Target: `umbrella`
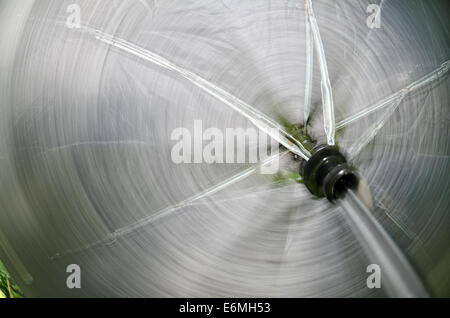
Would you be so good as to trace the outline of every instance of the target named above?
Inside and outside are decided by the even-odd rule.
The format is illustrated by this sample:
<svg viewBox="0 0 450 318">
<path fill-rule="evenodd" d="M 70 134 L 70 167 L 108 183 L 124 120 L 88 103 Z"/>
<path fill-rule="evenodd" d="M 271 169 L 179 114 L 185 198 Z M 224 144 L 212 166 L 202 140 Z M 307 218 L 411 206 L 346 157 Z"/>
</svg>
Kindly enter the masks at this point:
<svg viewBox="0 0 450 318">
<path fill-rule="evenodd" d="M 371 297 L 407 295 L 394 289 L 405 280 L 392 274 L 401 267 L 420 286 L 409 291 L 414 296 L 426 295 L 422 282 L 431 294 L 446 295 L 449 284 L 441 279 L 448 274 L 449 195 L 448 190 L 448 27 L 444 13 L 449 4 L 396 1 L 373 6 L 367 1 L 330 3 L 325 1 L 137 1 L 43 1 L 2 1 L 1 79 L 1 189 L 0 256 L 27 296 L 156 296 L 199 297 L 244 296 L 297 297 L 336 296 Z M 371 213 L 351 191 L 342 205 L 316 198 L 300 181 L 299 163 L 315 154 L 311 144 L 337 145 L 371 188 Z M 227 129 L 254 129 L 272 137 L 271 155 L 240 161 L 233 155 L 223 162 L 206 162 L 202 156 L 207 140 L 201 138 L 209 127 L 226 135 Z M 191 162 L 172 160 L 179 130 L 191 133 L 185 145 L 192 145 Z M 373 263 L 391 264 L 395 269 L 381 267 L 381 274 L 389 278 L 382 288 L 368 288 L 368 271 Z M 77 265 L 81 272 L 81 288 L 71 289 L 67 283 L 69 265 Z M 250 154 L 261 146 L 247 138 L 247 143 L 232 149 Z M 275 160 L 279 160 L 279 172 L 270 175 L 260 171 Z M 353 210 L 364 211 L 369 223 L 355 221 Z M 374 255 L 374 244 L 396 253 Z M 223 155 L 230 154 L 231 148 L 223 146 Z M 374 230 L 375 240 L 367 239 Z"/>
</svg>

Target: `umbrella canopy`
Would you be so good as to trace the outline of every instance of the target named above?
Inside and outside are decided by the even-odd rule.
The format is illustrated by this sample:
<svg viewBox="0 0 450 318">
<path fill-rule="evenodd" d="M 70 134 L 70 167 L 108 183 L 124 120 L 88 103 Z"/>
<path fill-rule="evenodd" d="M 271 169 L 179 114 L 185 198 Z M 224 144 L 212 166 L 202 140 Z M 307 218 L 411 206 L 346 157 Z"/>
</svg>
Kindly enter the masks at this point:
<svg viewBox="0 0 450 318">
<path fill-rule="evenodd" d="M 260 174 L 261 163 L 245 162 L 210 163 L 192 158 L 193 164 L 173 161 L 174 133 L 180 127 L 192 133 L 188 143 L 196 144 L 196 124 L 201 122 L 201 133 L 212 127 L 226 135 L 227 129 L 245 129 L 274 125 L 287 130 L 285 121 L 303 127 L 316 143 L 329 142 L 331 125 L 328 121 L 320 47 L 311 56 L 311 46 L 318 43 L 304 1 L 197 0 L 193 1 L 100 0 L 78 1 L 43 0 L 37 1 L 1 1 L 0 74 L 0 257 L 28 296 L 171 296 L 182 297 L 257 296 L 288 297 L 319 296 L 386 296 L 387 290 L 366 288 L 367 266 L 372 263 L 342 214 L 341 207 L 314 198 L 303 185 L 285 176 L 298 170 L 299 158 L 281 148 L 280 174 Z M 449 27 L 446 15 L 447 3 L 411 1 L 384 2 L 375 8 L 366 0 L 347 2 L 312 1 L 326 61 L 336 132 L 331 133 L 367 181 L 373 195 L 374 214 L 402 248 L 435 295 L 448 295 L 450 283 L 441 278 L 448 276 L 450 208 L 449 181 L 449 96 L 448 65 Z M 81 268 L 82 288 L 69 290 L 66 283 L 68 265 L 75 264 Z M 259 147 L 250 141 L 244 146 L 249 152 Z M 208 143 L 200 138 L 202 148 Z"/>
</svg>

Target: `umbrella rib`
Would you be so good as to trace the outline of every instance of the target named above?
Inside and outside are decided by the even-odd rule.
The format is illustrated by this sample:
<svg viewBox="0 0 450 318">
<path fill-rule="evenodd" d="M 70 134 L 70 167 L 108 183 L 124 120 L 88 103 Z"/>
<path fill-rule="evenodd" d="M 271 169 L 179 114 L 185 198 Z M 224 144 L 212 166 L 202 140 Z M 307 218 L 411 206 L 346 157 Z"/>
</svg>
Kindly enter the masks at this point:
<svg viewBox="0 0 450 318">
<path fill-rule="evenodd" d="M 402 89 L 383 99 L 348 117 L 337 123 L 336 128 L 341 129 L 360 119 L 365 117 L 381 109 L 388 107 L 396 107 L 396 103 L 405 96 L 410 93 L 422 88 L 447 74 L 449 69 L 450 64 L 450 60 L 447 60 L 439 67 L 421 78 L 410 84 Z"/>
<path fill-rule="evenodd" d="M 311 31 L 312 33 L 319 61 L 321 77 L 321 88 L 323 112 L 324 128 L 327 138 L 328 145 L 335 145 L 335 135 L 336 131 L 335 122 L 334 107 L 332 89 L 330 81 L 327 63 L 324 49 L 317 21 L 313 9 L 311 0 L 305 0 L 305 4 Z"/>
<path fill-rule="evenodd" d="M 311 27 L 309 21 L 308 11 L 307 9 L 307 5 L 305 2 L 305 12 L 306 44 L 306 67 L 305 90 L 304 113 L 304 125 L 306 128 L 311 110 L 312 83 L 313 79 L 314 55 L 314 41 L 312 35 Z"/>
<path fill-rule="evenodd" d="M 382 105 L 386 104 L 387 109 L 378 122 L 373 125 L 352 145 L 348 151 L 350 157 L 355 158 L 375 137 L 384 126 L 389 119 L 395 112 L 401 104 L 407 94 L 417 90 L 426 86 L 438 79 L 448 72 L 450 61 L 446 61 L 437 69 L 431 72 L 397 92 L 387 98 L 379 103 L 374 105 Z M 426 105 L 431 95 L 431 90 L 427 95 L 422 108 Z M 366 109 L 370 113 L 374 111 L 372 106 Z M 379 107 L 374 109 L 377 110 L 381 108 Z"/>
<path fill-rule="evenodd" d="M 378 133 L 384 126 L 388 120 L 394 113 L 398 108 L 402 102 L 404 98 L 404 96 L 397 100 L 397 102 L 392 105 L 383 115 L 379 121 L 366 131 L 358 140 L 354 145 L 352 145 L 348 151 L 350 158 L 355 158 L 364 148 L 366 146 L 373 140 Z M 431 92 L 428 92 L 422 108 L 427 104 L 429 99 L 431 95 Z"/>
<path fill-rule="evenodd" d="M 403 95 L 395 101 L 389 109 L 385 112 L 380 120 L 369 128 L 366 131 L 349 149 L 348 151 L 350 158 L 354 158 L 360 153 L 362 149 L 372 141 L 388 120 L 394 113 L 397 110 L 403 99 Z"/>
<path fill-rule="evenodd" d="M 186 79 L 196 86 L 222 102 L 229 107 L 245 117 L 257 127 L 293 153 L 307 160 L 312 156 L 302 143 L 286 131 L 283 127 L 268 116 L 238 98 L 190 71 L 178 66 L 161 56 L 155 53 L 127 41 L 95 29 L 88 27 L 83 28 L 96 36 L 95 38 L 107 44 L 173 72 Z"/>
<path fill-rule="evenodd" d="M 183 208 L 192 205 L 196 202 L 223 190 L 236 183 L 247 178 L 257 172 L 259 168 L 263 167 L 284 156 L 289 152 L 285 150 L 284 152 L 273 155 L 267 158 L 258 164 L 250 167 L 211 187 L 175 204 L 162 209 L 147 217 L 141 219 L 133 223 L 117 229 L 112 232 L 107 234 L 103 239 L 87 244 L 81 247 L 54 254 L 51 258 L 52 260 L 60 258 L 64 256 L 85 251 L 100 245 L 109 245 L 115 242 L 118 238 L 133 232 L 164 218 L 169 216 Z"/>
<path fill-rule="evenodd" d="M 136 230 L 167 216 L 180 209 L 190 205 L 199 200 L 214 194 L 248 177 L 256 172 L 258 168 L 268 164 L 279 158 L 280 154 L 276 154 L 269 157 L 258 165 L 250 167 L 239 173 L 213 186 L 174 205 L 166 208 L 150 216 L 140 220 L 130 225 L 118 229 L 114 231 L 114 236 L 119 237 L 130 233 Z"/>
</svg>

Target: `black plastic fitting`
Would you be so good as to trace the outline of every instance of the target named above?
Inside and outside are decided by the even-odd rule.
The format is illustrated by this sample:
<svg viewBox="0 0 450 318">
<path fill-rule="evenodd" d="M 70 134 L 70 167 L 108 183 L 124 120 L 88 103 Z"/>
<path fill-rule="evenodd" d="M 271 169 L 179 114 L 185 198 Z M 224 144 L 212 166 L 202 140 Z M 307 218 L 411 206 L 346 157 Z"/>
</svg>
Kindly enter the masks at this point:
<svg viewBox="0 0 450 318">
<path fill-rule="evenodd" d="M 311 193 L 319 197 L 326 197 L 331 203 L 343 197 L 348 189 L 354 189 L 358 185 L 359 179 L 356 173 L 348 163 L 345 157 L 336 147 L 326 145 L 322 145 L 313 149 L 311 158 L 307 161 L 303 161 L 300 165 L 300 173 L 303 177 L 304 183 Z"/>
</svg>

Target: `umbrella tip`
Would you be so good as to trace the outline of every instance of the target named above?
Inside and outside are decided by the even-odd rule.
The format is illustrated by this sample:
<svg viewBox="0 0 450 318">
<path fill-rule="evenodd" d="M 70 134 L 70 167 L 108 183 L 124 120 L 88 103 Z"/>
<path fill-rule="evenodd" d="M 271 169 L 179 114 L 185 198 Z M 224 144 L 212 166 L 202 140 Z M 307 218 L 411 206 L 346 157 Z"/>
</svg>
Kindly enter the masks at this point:
<svg viewBox="0 0 450 318">
<path fill-rule="evenodd" d="M 300 173 L 303 177 L 306 186 L 313 195 L 320 197 L 326 197 L 330 202 L 334 202 L 339 199 L 344 197 L 346 193 L 349 189 L 357 189 L 360 179 L 356 171 L 347 161 L 345 156 L 340 152 L 336 146 L 320 145 L 313 149 L 311 158 L 307 161 L 302 161 L 300 165 Z"/>
</svg>

